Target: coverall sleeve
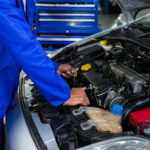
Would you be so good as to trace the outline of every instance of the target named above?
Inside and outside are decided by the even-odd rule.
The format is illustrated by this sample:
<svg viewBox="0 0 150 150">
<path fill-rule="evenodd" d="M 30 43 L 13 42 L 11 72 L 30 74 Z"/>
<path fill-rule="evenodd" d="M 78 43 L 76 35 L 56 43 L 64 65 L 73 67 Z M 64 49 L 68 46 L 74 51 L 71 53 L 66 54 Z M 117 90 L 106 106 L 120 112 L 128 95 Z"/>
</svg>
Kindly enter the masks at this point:
<svg viewBox="0 0 150 150">
<path fill-rule="evenodd" d="M 13 58 L 17 65 L 24 70 L 24 71 L 31 79 L 35 84 L 37 87 L 49 102 L 51 104 L 55 106 L 61 105 L 62 104 L 70 98 L 70 88 L 63 78 L 58 74 L 57 75 L 56 68 L 60 65 L 56 63 L 51 60 L 50 59 L 46 54 L 42 48 L 40 44 L 32 34 L 30 27 L 27 23 L 25 17 L 24 13 L 21 9 L 17 8 L 14 6 L 5 7 L 0 5 L 0 41 L 8 52 Z"/>
<path fill-rule="evenodd" d="M 53 60 L 53 63 L 55 67 L 56 71 L 57 70 L 60 64 L 61 63 L 55 62 Z"/>
</svg>

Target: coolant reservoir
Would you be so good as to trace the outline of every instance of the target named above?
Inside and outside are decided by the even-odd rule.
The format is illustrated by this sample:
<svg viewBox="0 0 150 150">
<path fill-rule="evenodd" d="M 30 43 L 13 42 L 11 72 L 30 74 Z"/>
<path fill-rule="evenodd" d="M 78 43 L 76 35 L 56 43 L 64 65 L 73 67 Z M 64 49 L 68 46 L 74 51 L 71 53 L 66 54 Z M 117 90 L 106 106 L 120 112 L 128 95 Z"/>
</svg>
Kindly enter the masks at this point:
<svg viewBox="0 0 150 150">
<path fill-rule="evenodd" d="M 112 45 L 108 45 L 108 41 L 106 40 L 102 40 L 101 39 L 100 44 L 106 51 L 108 51 L 112 49 Z"/>
<path fill-rule="evenodd" d="M 83 130 L 87 130 L 93 127 L 94 125 L 98 131 L 102 132 L 106 131 L 110 131 L 112 133 L 118 133 L 122 132 L 121 119 L 117 116 L 119 115 L 116 115 L 110 112 L 103 109 L 98 108 L 94 107 L 81 107 L 77 110 L 74 110 L 73 113 L 73 115 L 78 116 L 76 115 L 80 115 L 84 112 L 88 115 L 89 119 L 88 121 L 81 123 L 81 127 Z"/>
<path fill-rule="evenodd" d="M 118 104 L 114 104 L 111 109 L 111 111 L 116 117 L 117 119 L 118 117 L 118 121 L 120 122 L 121 125 L 123 111 L 123 107 L 122 106 Z"/>
</svg>

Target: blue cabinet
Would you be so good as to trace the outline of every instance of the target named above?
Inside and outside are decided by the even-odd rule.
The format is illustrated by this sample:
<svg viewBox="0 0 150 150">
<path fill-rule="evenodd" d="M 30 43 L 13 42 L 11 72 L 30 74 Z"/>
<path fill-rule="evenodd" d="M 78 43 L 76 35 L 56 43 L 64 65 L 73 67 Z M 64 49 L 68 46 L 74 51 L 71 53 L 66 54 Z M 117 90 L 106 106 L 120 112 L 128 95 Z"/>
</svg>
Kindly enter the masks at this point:
<svg viewBox="0 0 150 150">
<path fill-rule="evenodd" d="M 36 0 L 36 25 L 35 23 L 36 28 L 35 28 L 34 32 L 37 36 L 38 40 L 40 41 L 42 45 L 66 45 L 79 40 L 87 36 L 102 31 L 99 29 L 98 20 L 98 14 L 99 0 Z"/>
</svg>

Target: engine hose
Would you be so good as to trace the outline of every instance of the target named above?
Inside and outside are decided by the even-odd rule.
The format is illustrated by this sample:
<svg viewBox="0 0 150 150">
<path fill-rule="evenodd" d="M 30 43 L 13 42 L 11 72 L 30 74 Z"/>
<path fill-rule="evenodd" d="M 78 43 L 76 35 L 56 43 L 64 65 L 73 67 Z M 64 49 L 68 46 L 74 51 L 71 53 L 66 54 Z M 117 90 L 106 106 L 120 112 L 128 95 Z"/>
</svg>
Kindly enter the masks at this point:
<svg viewBox="0 0 150 150">
<path fill-rule="evenodd" d="M 141 109 L 145 106 L 149 104 L 150 104 L 150 98 L 146 98 L 146 99 L 141 100 L 143 99 L 141 99 L 135 102 L 135 101 L 128 104 L 126 108 L 123 113 L 122 118 L 122 123 L 123 127 L 125 127 L 126 128 L 128 124 L 129 120 L 129 117 L 131 112 L 136 111 Z"/>
<path fill-rule="evenodd" d="M 145 120 L 143 121 L 138 124 L 138 125 L 136 133 L 139 134 L 140 134 L 140 131 L 145 128 L 150 127 L 150 120 Z M 148 124 L 142 126 L 142 124 L 143 124 L 146 123 Z"/>
<path fill-rule="evenodd" d="M 131 98 L 126 100 L 122 105 L 123 108 L 126 108 L 127 104 L 131 102 L 132 100 L 132 102 L 135 101 L 139 100 L 140 99 L 146 99 L 148 96 L 146 94 L 142 94 L 139 96 L 135 97 L 135 96 Z"/>
</svg>

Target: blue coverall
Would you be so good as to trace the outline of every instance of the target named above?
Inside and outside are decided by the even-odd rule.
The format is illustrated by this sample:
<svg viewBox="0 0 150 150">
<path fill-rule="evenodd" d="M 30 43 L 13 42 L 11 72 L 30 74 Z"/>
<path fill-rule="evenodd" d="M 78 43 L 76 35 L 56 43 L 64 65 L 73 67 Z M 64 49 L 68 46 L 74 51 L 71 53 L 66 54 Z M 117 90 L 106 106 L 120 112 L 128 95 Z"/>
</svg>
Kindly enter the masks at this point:
<svg viewBox="0 0 150 150">
<path fill-rule="evenodd" d="M 28 75 L 38 88 L 41 92 L 52 105 L 57 106 L 63 103 L 70 98 L 70 88 L 60 75 L 56 71 L 59 65 L 59 64 L 50 60 L 42 48 L 40 44 L 32 34 L 31 30 L 32 16 L 32 8 L 28 9 L 28 17 L 26 20 L 26 14 L 23 9 L 22 0 L 0 0 L 0 121 L 1 123 L 3 118 L 6 111 L 8 111 L 9 107 L 13 106 L 18 86 L 19 76 L 21 69 Z M 29 1 L 34 1 L 32 0 L 26 0 Z M 29 24 L 27 21 L 28 18 Z"/>
</svg>

